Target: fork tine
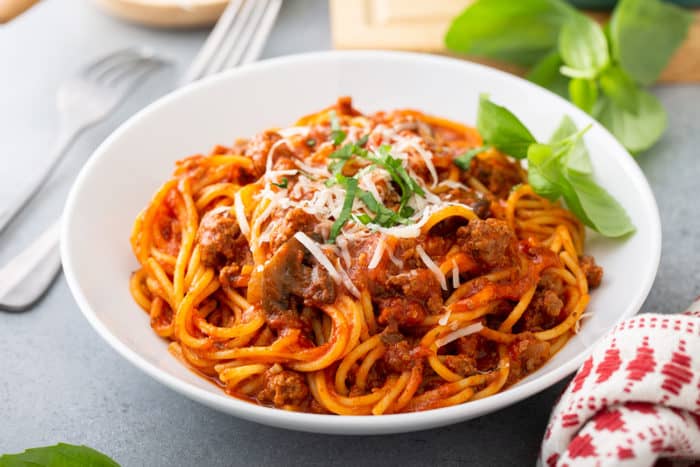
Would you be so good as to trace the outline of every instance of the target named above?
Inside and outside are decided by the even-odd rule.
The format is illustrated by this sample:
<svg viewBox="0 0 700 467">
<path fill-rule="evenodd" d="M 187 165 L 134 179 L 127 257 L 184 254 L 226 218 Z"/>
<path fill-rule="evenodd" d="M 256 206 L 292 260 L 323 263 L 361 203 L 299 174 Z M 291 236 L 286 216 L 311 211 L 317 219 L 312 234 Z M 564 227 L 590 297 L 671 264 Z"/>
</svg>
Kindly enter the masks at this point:
<svg viewBox="0 0 700 467">
<path fill-rule="evenodd" d="M 269 5 L 269 0 L 258 0 L 254 2 L 254 8 L 250 16 L 243 26 L 239 35 L 233 38 L 230 44 L 232 47 L 228 52 L 221 55 L 225 58 L 213 72 L 219 72 L 229 68 L 234 67 L 238 64 L 246 50 L 251 39 L 255 33 L 258 24 L 263 16 Z"/>
<path fill-rule="evenodd" d="M 241 34 L 245 29 L 250 20 L 251 15 L 262 0 L 246 0 L 241 9 L 240 13 L 234 22 L 229 32 L 220 46 L 207 69 L 207 76 L 221 71 L 224 67 L 227 59 L 231 51 L 239 41 Z"/>
<path fill-rule="evenodd" d="M 231 0 L 205 42 L 202 48 L 191 65 L 180 80 L 183 85 L 201 78 L 210 62 L 220 48 L 221 43 L 225 39 L 241 8 L 243 0 Z"/>
<path fill-rule="evenodd" d="M 145 74 L 155 71 L 164 66 L 170 66 L 169 62 L 163 60 L 155 61 L 151 59 L 140 59 L 124 66 L 119 70 L 115 71 L 112 76 L 106 79 L 105 83 L 107 86 L 114 87 L 132 86 L 141 79 L 141 74 L 145 72 Z"/>
<path fill-rule="evenodd" d="M 83 70 L 86 75 L 100 74 L 103 70 L 121 62 L 131 60 L 139 56 L 136 48 L 131 47 L 124 49 L 118 50 L 90 64 Z"/>
<path fill-rule="evenodd" d="M 258 59 L 265 44 L 271 30 L 274 25 L 282 3 L 282 0 L 271 0 L 271 1 L 267 8 L 263 17 L 260 22 L 249 47 L 245 55 L 240 62 L 240 65 L 244 65 L 252 62 Z"/>
</svg>

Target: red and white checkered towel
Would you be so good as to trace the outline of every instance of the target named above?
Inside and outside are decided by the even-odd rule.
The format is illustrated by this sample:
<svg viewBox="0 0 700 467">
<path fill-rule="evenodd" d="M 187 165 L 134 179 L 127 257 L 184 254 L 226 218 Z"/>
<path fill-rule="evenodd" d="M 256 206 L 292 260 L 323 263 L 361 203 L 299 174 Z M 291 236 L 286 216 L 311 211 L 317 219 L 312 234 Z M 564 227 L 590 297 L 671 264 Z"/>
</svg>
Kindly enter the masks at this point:
<svg viewBox="0 0 700 467">
<path fill-rule="evenodd" d="M 682 459 L 700 459 L 700 298 L 684 314 L 674 315 L 642 314 L 622 322 L 605 338 L 599 343 L 563 393 L 552 414 L 544 437 L 539 463 L 546 466 L 617 466 L 632 467 L 653 466 L 659 458 Z"/>
</svg>

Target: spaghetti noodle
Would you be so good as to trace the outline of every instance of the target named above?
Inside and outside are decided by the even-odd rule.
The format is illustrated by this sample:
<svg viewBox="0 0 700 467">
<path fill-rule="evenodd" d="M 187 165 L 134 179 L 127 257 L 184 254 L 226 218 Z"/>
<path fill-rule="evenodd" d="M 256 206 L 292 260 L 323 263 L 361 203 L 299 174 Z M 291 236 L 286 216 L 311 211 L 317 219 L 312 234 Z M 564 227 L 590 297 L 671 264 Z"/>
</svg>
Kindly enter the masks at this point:
<svg viewBox="0 0 700 467">
<path fill-rule="evenodd" d="M 475 154 L 465 171 L 454 165 L 454 158 L 482 144 L 475 129 L 408 109 L 364 115 L 353 108 L 349 98 L 341 98 L 335 106 L 303 118 L 291 128 L 269 130 L 228 147 L 218 146 L 208 156 L 196 155 L 177 162 L 173 177 L 162 186 L 136 221 L 130 243 L 141 266 L 131 277 L 130 289 L 136 302 L 149 314 L 153 331 L 170 342 L 169 350 L 186 364 L 219 384 L 229 394 L 252 402 L 290 410 L 347 415 L 375 415 L 433 409 L 494 395 L 538 368 L 576 332 L 589 298 L 589 289 L 599 284 L 603 270 L 583 253 L 584 227 L 567 209 L 532 192 L 521 164 L 493 149 Z"/>
</svg>

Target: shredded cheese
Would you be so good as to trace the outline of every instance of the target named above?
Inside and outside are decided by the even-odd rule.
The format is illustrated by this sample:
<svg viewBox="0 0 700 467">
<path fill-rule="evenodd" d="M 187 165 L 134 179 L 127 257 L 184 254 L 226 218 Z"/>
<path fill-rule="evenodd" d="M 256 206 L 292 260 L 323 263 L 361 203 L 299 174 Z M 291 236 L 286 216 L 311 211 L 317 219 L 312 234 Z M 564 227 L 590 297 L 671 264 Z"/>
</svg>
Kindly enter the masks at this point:
<svg viewBox="0 0 700 467">
<path fill-rule="evenodd" d="M 333 280 L 337 283 L 343 282 L 341 275 L 328 258 L 323 252 L 318 244 L 304 233 L 299 231 L 294 234 L 294 238 L 300 242 L 317 260 L 321 266 L 327 270 Z"/>
<path fill-rule="evenodd" d="M 443 290 L 447 290 L 447 285 L 445 277 L 441 271 L 439 267 L 427 254 L 421 245 L 416 246 L 416 250 L 420 257 L 423 262 L 426 266 L 436 277 L 440 285 Z"/>
<path fill-rule="evenodd" d="M 454 258 L 452 260 L 453 269 L 452 267 L 452 284 L 454 289 L 457 289 L 460 285 L 459 268 Z"/>
<path fill-rule="evenodd" d="M 442 326 L 446 326 L 449 321 L 449 319 L 451 315 L 451 309 L 447 309 L 446 313 L 444 313 L 441 317 L 438 322 L 438 324 Z"/>
<path fill-rule="evenodd" d="M 239 190 L 234 194 L 234 209 L 235 215 L 241 231 L 246 238 L 249 238 L 250 232 L 250 227 L 247 219 L 245 215 L 244 208 Z"/>
<path fill-rule="evenodd" d="M 276 132 L 283 137 L 286 138 L 293 136 L 308 136 L 310 129 L 308 126 L 295 126 L 276 130 L 278 131 Z"/>
<path fill-rule="evenodd" d="M 338 246 L 340 251 L 340 255 L 344 262 L 346 267 L 349 267 L 351 263 L 351 257 L 348 248 L 348 240 L 345 235 L 338 237 L 336 241 L 337 246 Z"/>
<path fill-rule="evenodd" d="M 349 276 L 345 270 L 338 264 L 338 270 L 341 276 L 342 282 L 345 286 L 356 298 L 360 298 L 360 292 L 351 280 Z"/>
<path fill-rule="evenodd" d="M 440 338 L 435 340 L 435 343 L 438 348 L 448 344 L 462 337 L 477 333 L 483 329 L 483 325 L 480 323 L 475 323 L 458 329 Z"/>
<path fill-rule="evenodd" d="M 266 167 L 265 178 L 269 177 L 272 172 L 273 164 L 273 155 L 275 151 L 280 145 L 285 144 L 291 151 L 294 148 L 291 146 L 286 138 L 282 138 L 274 143 L 270 148 L 267 155 L 266 163 Z"/>
<path fill-rule="evenodd" d="M 380 235 L 372 257 L 367 268 L 371 270 L 376 268 L 381 260 L 386 246 L 385 241 L 383 235 Z"/>
</svg>

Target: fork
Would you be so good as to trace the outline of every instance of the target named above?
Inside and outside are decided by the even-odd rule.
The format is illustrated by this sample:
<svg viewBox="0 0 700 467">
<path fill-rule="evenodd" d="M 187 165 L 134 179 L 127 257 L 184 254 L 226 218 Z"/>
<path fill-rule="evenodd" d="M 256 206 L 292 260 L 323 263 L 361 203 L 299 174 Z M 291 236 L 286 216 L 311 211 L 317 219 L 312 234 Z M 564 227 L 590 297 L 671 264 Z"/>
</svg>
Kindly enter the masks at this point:
<svg viewBox="0 0 700 467">
<path fill-rule="evenodd" d="M 76 75 L 64 83 L 57 92 L 57 106 L 60 117 L 60 130 L 54 151 L 49 157 L 49 161 L 29 188 L 17 198 L 10 206 L 0 213 L 0 233 L 4 230 L 8 225 L 40 190 L 80 133 L 104 118 L 135 88 L 138 83 L 150 73 L 166 63 L 146 49 L 124 49 L 110 54 L 86 66 Z"/>
<path fill-rule="evenodd" d="M 231 0 L 191 65 L 181 78 L 178 84 L 181 86 L 227 69 L 255 61 L 259 56 L 273 26 L 283 0 Z M 0 270 L 0 310 L 13 311 L 23 311 L 32 307 L 47 291 L 60 268 L 60 256 L 58 250 L 60 235 L 60 220 L 57 220 L 22 252 Z M 0 215 L 0 232 L 3 228 L 2 218 Z"/>
</svg>

